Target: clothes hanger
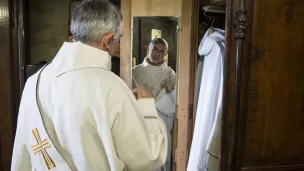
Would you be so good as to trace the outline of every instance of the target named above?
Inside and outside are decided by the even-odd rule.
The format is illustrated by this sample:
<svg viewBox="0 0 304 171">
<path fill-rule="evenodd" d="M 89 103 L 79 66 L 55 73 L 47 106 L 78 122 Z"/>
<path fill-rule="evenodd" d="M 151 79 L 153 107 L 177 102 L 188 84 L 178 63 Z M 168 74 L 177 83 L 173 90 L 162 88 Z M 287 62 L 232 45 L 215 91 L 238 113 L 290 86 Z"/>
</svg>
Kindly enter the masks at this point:
<svg viewBox="0 0 304 171">
<path fill-rule="evenodd" d="M 211 6 L 207 6 L 202 10 L 204 10 L 203 14 L 204 16 L 209 18 L 209 20 L 213 19 L 212 22 L 211 26 L 208 32 L 208 36 L 209 35 L 213 34 L 216 30 L 215 29 L 215 22 L 217 22 L 217 25 L 219 28 L 220 24 L 220 18 L 223 16 L 225 16 L 225 11 L 223 10 L 218 10 L 214 8 L 214 10 L 211 9 Z M 210 15 L 211 14 L 213 15 Z"/>
<path fill-rule="evenodd" d="M 213 26 L 215 19 L 214 17 L 210 28 L 208 32 L 208 35 L 210 35 L 214 33 L 215 31 L 214 27 L 213 29 Z"/>
</svg>

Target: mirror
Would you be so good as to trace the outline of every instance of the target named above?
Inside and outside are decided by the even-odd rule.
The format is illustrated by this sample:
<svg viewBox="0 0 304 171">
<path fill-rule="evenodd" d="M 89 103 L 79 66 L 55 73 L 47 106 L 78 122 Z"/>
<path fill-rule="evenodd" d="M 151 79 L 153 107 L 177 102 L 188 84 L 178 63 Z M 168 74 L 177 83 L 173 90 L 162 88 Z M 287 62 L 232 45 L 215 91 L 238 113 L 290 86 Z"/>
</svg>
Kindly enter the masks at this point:
<svg viewBox="0 0 304 171">
<path fill-rule="evenodd" d="M 175 118 L 176 90 L 177 77 L 176 72 L 178 57 L 178 17 L 133 17 L 132 60 L 132 88 L 135 88 L 140 85 L 144 89 L 155 99 L 156 107 L 159 115 L 163 120 L 166 125 L 168 137 L 168 155 L 166 164 L 159 170 L 172 171 L 172 149 L 173 127 L 173 123 Z"/>
</svg>

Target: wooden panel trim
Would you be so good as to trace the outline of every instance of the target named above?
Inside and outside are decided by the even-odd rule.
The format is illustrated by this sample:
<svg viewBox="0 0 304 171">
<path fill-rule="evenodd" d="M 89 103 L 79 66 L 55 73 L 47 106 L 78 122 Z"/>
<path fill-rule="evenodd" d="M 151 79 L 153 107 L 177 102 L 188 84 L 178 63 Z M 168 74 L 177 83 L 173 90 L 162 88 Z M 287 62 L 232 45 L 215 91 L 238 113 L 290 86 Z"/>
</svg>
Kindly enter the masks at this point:
<svg viewBox="0 0 304 171">
<path fill-rule="evenodd" d="M 243 41 L 243 51 L 242 53 L 243 57 L 241 79 L 241 84 L 242 86 L 240 90 L 240 103 L 238 109 L 239 107 L 239 120 L 237 124 L 238 124 L 239 130 L 237 136 L 236 134 L 238 140 L 237 141 L 236 148 L 237 146 L 237 153 L 236 151 L 237 156 L 236 161 L 234 161 L 236 164 L 236 169 L 240 170 L 241 168 L 244 164 L 245 146 L 246 146 L 245 142 L 247 123 L 248 92 L 248 81 L 250 73 L 249 74 L 250 68 L 250 62 L 252 33 L 252 20 L 253 4 L 253 0 L 247 0 L 245 6 L 245 10 L 247 19 L 246 26 L 247 26 L 245 39 Z"/>
<path fill-rule="evenodd" d="M 242 83 L 242 79 L 243 61 L 244 55 L 243 51 L 244 47 L 244 41 L 246 37 L 247 22 L 247 12 L 245 8 L 245 1 L 243 0 L 239 0 L 238 4 L 238 8 L 235 14 L 235 22 L 234 24 L 235 28 L 236 50 L 235 72 L 234 89 L 233 115 L 232 130 L 232 142 L 230 155 L 229 170 L 231 171 L 235 171 L 236 169 L 237 154 L 239 135 L 241 134 L 240 127 L 240 122 L 241 118 L 240 114 L 241 94 L 242 86 L 241 88 Z"/>
<path fill-rule="evenodd" d="M 231 119 L 229 111 L 229 107 L 230 103 L 228 103 L 230 93 L 230 76 L 231 70 L 230 63 L 232 63 L 230 59 L 231 59 L 232 47 L 235 47 L 231 44 L 234 43 L 234 42 L 232 38 L 233 30 L 233 10 L 232 8 L 233 4 L 233 0 L 227 0 L 226 5 L 225 34 L 225 50 L 224 67 L 224 71 L 223 76 L 224 74 L 223 87 L 223 111 L 222 124 L 221 147 L 220 168 L 221 171 L 226 171 L 228 170 L 229 160 L 229 151 L 231 144 L 230 140 L 231 126 Z"/>
<path fill-rule="evenodd" d="M 25 81 L 25 66 L 28 64 L 29 60 L 29 39 L 28 32 L 29 34 L 28 25 L 29 18 L 28 13 L 28 0 L 18 0 L 18 46 L 18 50 L 19 54 L 18 57 L 19 61 L 18 65 L 19 73 L 19 89 L 20 97 L 18 98 L 21 98 L 21 94 L 23 90 L 25 84 L 24 79 Z M 18 107 L 19 109 L 19 104 Z"/>
<path fill-rule="evenodd" d="M 189 132 L 190 130 L 189 139 L 189 154 L 190 152 L 191 147 L 194 131 L 194 127 L 195 123 L 196 113 L 197 104 L 195 103 L 194 102 L 195 95 L 200 92 L 196 92 L 196 84 L 195 84 L 197 72 L 196 74 L 197 67 L 198 55 L 199 32 L 199 21 L 200 5 L 200 1 L 198 0 L 193 0 L 193 7 L 192 15 L 193 13 L 192 20 L 192 43 L 191 62 L 191 67 L 189 68 L 192 68 L 191 73 L 191 78 L 190 76 L 191 84 L 191 91 L 190 91 L 192 95 L 191 97 L 192 111 L 190 109 L 190 115 L 189 120 L 190 118 Z"/>
<path fill-rule="evenodd" d="M 243 156 L 242 152 L 243 146 L 242 144 L 245 133 L 244 126 L 247 124 L 243 123 L 247 115 L 243 111 L 246 106 L 241 106 L 241 101 L 244 105 L 244 98 L 243 93 L 246 88 L 246 81 L 248 77 L 248 71 L 246 63 L 248 60 L 244 58 L 248 51 L 248 46 L 250 42 L 251 35 L 247 36 L 246 34 L 248 25 L 247 10 L 250 3 L 246 4 L 244 0 L 228 0 L 226 8 L 226 42 L 224 66 L 225 66 L 224 79 L 223 108 L 222 140 L 220 169 L 225 170 L 234 171 L 240 169 L 238 164 L 243 163 Z"/>
<path fill-rule="evenodd" d="M 19 40 L 19 36 L 18 32 L 19 28 L 19 17 L 20 11 L 19 13 L 18 1 L 20 0 L 13 0 L 11 5 L 12 16 L 11 20 L 12 24 L 11 33 L 11 60 L 12 68 L 11 72 L 12 82 L 13 108 L 13 113 L 15 117 L 14 120 L 15 123 L 14 128 L 14 133 L 16 129 L 17 118 L 19 105 L 22 90 L 21 89 L 21 76 L 22 70 L 20 67 L 20 58 L 19 60 L 20 49 L 17 45 L 21 44 L 22 39 Z"/>
<path fill-rule="evenodd" d="M 304 163 L 302 164 L 282 164 L 284 165 L 280 164 L 276 165 L 270 164 L 272 165 L 255 166 L 245 166 L 241 168 L 241 171 L 284 171 L 288 170 L 289 171 L 293 171 L 304 170 Z"/>
<path fill-rule="evenodd" d="M 14 133 L 16 128 L 16 124 L 21 96 L 25 82 L 25 67 L 27 63 L 28 55 L 27 44 L 28 46 L 28 27 L 27 23 L 28 15 L 28 0 L 13 0 L 11 5 L 12 9 L 12 40 L 11 48 L 12 52 L 12 71 L 13 99 L 14 123 L 15 121 L 14 128 Z"/>
<path fill-rule="evenodd" d="M 240 85 L 243 87 L 239 87 L 239 94 L 241 103 L 237 106 L 234 106 L 234 110 L 228 109 L 227 105 L 232 103 L 227 100 L 233 101 L 237 100 L 235 96 L 237 94 L 232 91 L 237 89 L 236 85 L 233 89 L 231 84 L 231 82 L 229 86 L 230 79 L 234 81 L 237 74 L 233 75 L 233 73 L 225 73 L 224 94 L 224 103 L 225 105 L 223 121 L 223 128 L 222 147 L 221 151 L 222 155 L 221 162 L 221 170 L 225 171 L 228 170 L 258 171 L 291 171 L 304 170 L 304 163 L 300 164 L 281 164 L 269 163 L 265 164 L 245 166 L 244 159 L 245 154 L 244 147 L 246 146 L 245 142 L 246 128 L 247 105 L 248 87 L 248 79 L 250 68 L 251 42 L 252 24 L 252 14 L 254 6 L 253 5 L 254 0 L 250 0 L 245 3 L 248 16 L 248 28 L 247 33 L 246 40 L 243 41 L 243 52 L 239 53 L 243 57 L 242 68 Z M 235 59 L 228 59 L 231 58 L 235 58 L 234 54 L 234 42 L 233 38 L 230 39 L 226 39 L 230 42 L 233 42 L 233 44 L 228 45 L 226 52 L 227 56 L 225 62 L 227 59 L 231 62 L 229 65 L 231 70 Z M 232 123 L 239 128 L 238 131 L 234 130 L 234 134 L 232 134 L 228 127 L 232 125 Z M 232 9 L 232 2 L 230 2 L 227 8 Z M 238 114 L 239 118 L 235 120 L 234 115 Z M 230 71 L 229 68 L 225 68 L 225 72 Z M 230 166 L 229 170 L 226 165 L 230 163 L 231 168 Z M 229 90 L 229 95 L 229 99 L 226 95 Z M 240 110 L 236 114 L 236 109 Z M 230 158 L 226 156 L 230 153 L 230 154 Z M 226 30 L 229 36 L 230 35 L 228 30 Z M 234 118 L 233 123 L 231 120 Z M 227 66 L 226 62 L 224 66 Z M 232 1 L 236 2 L 237 0 Z M 234 146 L 234 149 L 231 148 Z M 234 139 L 234 141 L 230 140 Z M 234 155 L 233 158 L 231 156 Z"/>
<path fill-rule="evenodd" d="M 0 156 L 1 162 L 0 170 L 7 171 L 5 170 L 10 170 L 10 166 L 13 146 L 13 124 L 12 120 L 13 112 L 13 99 L 12 74 L 12 42 L 11 38 L 12 34 L 12 11 L 11 13 L 13 3 L 9 0 L 0 0 L 0 35 L 1 39 L 0 46 L 0 65 L 1 63 L 0 72 L 0 110 L 1 108 L 0 115 L 0 144 L 1 152 Z"/>
<path fill-rule="evenodd" d="M 190 97 L 192 97 L 190 89 L 191 89 L 191 82 L 190 78 L 191 70 L 192 65 L 191 60 L 192 55 L 191 50 L 193 50 L 192 46 L 192 39 L 191 35 L 192 29 L 192 10 L 193 0 L 182 0 L 181 11 L 181 16 L 179 19 L 180 30 L 179 34 L 178 43 L 179 54 L 177 71 L 178 78 L 177 89 L 178 87 L 176 103 L 177 102 L 176 116 L 177 122 L 177 134 L 174 135 L 177 137 L 177 147 L 175 150 L 175 157 L 174 161 L 176 165 L 176 171 L 185 171 L 187 166 L 188 157 L 189 149 L 189 133 L 190 135 L 189 128 L 189 105 L 191 101 Z"/>
<path fill-rule="evenodd" d="M 121 10 L 123 18 L 123 37 L 121 38 L 120 47 L 120 75 L 121 79 L 125 81 L 125 82 L 131 90 L 132 82 L 131 72 L 132 70 L 132 52 L 131 45 L 132 35 L 131 31 L 132 25 L 131 26 L 132 20 L 132 15 L 131 17 L 132 8 L 131 10 L 132 4 L 132 0 L 122 0 L 121 3 Z"/>
</svg>

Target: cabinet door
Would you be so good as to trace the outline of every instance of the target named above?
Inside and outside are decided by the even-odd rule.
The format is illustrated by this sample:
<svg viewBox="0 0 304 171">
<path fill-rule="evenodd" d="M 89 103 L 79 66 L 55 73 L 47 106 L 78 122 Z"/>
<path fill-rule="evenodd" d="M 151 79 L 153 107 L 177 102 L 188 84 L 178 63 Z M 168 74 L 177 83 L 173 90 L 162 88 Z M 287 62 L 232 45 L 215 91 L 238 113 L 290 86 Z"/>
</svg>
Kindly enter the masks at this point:
<svg viewBox="0 0 304 171">
<path fill-rule="evenodd" d="M 228 45 L 231 50 L 226 57 L 229 59 L 226 71 L 226 83 L 224 109 L 224 119 L 222 147 L 222 161 L 221 166 L 224 171 L 228 170 L 233 171 L 237 170 L 256 171 L 264 170 L 271 171 L 293 171 L 304 170 L 304 66 L 304 34 L 303 30 L 304 24 L 304 0 L 244 0 L 248 14 L 248 24 L 245 42 L 236 45 L 234 34 L 228 38 Z M 242 71 L 239 70 L 241 80 L 239 85 L 235 86 L 235 67 L 242 64 Z M 237 64 L 236 59 L 237 54 L 234 49 L 239 46 L 243 45 L 243 50 L 238 57 L 242 59 L 241 63 Z M 231 24 L 228 28 L 234 31 Z M 234 0 L 235 6 L 239 0 Z"/>
<path fill-rule="evenodd" d="M 10 166 L 13 143 L 13 94 L 16 92 L 13 92 L 12 79 L 13 70 L 12 65 L 12 54 L 11 47 L 12 49 L 11 40 L 11 33 L 10 35 L 12 29 L 10 21 L 11 17 L 10 0 L 0 0 L 0 33 L 1 37 L 0 46 L 0 65 L 1 63 L 0 72 L 0 171 L 6 171 L 10 170 Z"/>
</svg>

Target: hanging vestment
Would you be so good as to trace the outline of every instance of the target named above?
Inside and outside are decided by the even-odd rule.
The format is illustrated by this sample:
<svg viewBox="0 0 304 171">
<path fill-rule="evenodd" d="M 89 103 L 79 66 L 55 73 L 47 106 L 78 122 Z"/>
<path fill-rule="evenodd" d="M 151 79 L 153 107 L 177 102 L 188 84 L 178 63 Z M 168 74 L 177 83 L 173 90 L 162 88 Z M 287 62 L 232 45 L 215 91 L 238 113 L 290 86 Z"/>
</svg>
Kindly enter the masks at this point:
<svg viewBox="0 0 304 171">
<path fill-rule="evenodd" d="M 223 69 L 224 35 L 224 31 L 216 28 L 214 33 L 208 36 L 208 30 L 201 41 L 199 49 L 199 53 L 201 56 L 205 56 L 203 67 L 201 85 L 199 93 L 194 131 L 187 170 L 188 171 L 206 171 L 206 159 L 208 158 L 210 162 L 210 156 L 207 157 L 207 146 L 208 142 L 214 143 L 215 139 L 209 139 L 212 137 L 217 137 L 216 131 L 218 128 L 214 125 L 216 117 L 218 120 L 221 116 L 220 110 L 222 101 L 221 100 L 222 93 L 223 75 Z M 212 147 L 212 153 L 215 151 L 213 146 L 209 144 L 209 147 Z M 218 154 L 212 156 L 218 158 Z M 211 132 L 215 133 L 211 137 Z M 215 146 L 219 148 L 219 146 Z"/>
<path fill-rule="evenodd" d="M 36 74 L 32 77 L 30 82 L 31 86 L 26 86 L 23 95 L 27 97 L 26 101 L 22 101 L 20 111 L 23 112 L 30 109 L 30 114 L 29 112 L 25 115 L 21 113 L 18 120 L 22 120 L 25 124 L 22 126 L 18 126 L 17 131 L 17 135 L 15 140 L 14 153 L 12 161 L 11 171 L 20 170 L 32 170 L 33 167 L 36 170 L 42 170 L 63 171 L 61 170 L 71 171 L 70 167 L 66 161 L 56 148 L 54 145 L 47 132 L 43 122 L 37 100 L 37 91 L 38 83 L 40 76 L 41 72 L 44 68 L 44 67 L 38 71 L 38 74 Z M 20 133 L 22 129 L 23 134 Z M 20 146 L 16 144 L 23 144 Z M 34 167 L 30 166 L 33 165 Z"/>
<path fill-rule="evenodd" d="M 220 68 L 222 69 L 220 79 L 220 85 L 217 103 L 216 111 L 215 115 L 215 119 L 211 130 L 206 149 L 207 154 L 206 157 L 206 167 L 208 171 L 217 171 L 219 168 L 219 162 L 221 143 L 221 138 L 222 118 L 222 107 L 223 87 L 223 68 L 224 70 L 223 60 L 225 47 L 224 46 L 224 42 L 218 42 L 218 44 L 221 49 L 222 55 L 221 66 Z"/>
<path fill-rule="evenodd" d="M 199 95 L 201 83 L 202 74 L 204 61 L 204 56 L 199 56 L 199 58 L 197 62 L 197 64 L 198 62 L 196 71 L 195 86 L 195 92 L 194 107 L 195 107 L 194 109 L 194 113 L 196 113 L 197 109 L 197 107 Z"/>
</svg>

